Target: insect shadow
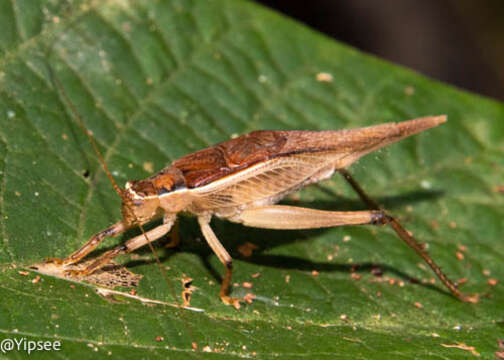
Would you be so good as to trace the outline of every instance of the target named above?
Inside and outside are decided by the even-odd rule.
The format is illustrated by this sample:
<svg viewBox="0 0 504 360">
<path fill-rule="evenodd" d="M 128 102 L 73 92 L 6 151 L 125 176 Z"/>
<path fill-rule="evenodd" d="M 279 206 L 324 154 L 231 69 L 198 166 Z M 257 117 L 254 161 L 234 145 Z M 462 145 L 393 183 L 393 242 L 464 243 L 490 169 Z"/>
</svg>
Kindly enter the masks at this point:
<svg viewBox="0 0 504 360">
<path fill-rule="evenodd" d="M 347 273 L 351 272 L 367 273 L 373 269 L 379 269 L 383 272 L 391 273 L 402 280 L 412 282 L 444 294 L 449 295 L 446 291 L 430 284 L 423 284 L 408 274 L 386 264 L 374 263 L 345 264 L 329 262 L 318 262 L 291 255 L 275 255 L 267 254 L 268 251 L 276 247 L 300 241 L 307 241 L 328 231 L 332 228 L 324 228 L 308 230 L 296 230 L 284 231 L 262 229 L 247 227 L 245 232 L 245 226 L 216 219 L 214 223 L 216 231 L 222 240 L 223 245 L 228 248 L 235 259 L 260 266 L 303 271 L 338 272 Z M 182 219 L 181 224 L 180 235 L 182 242 L 178 250 L 163 251 L 159 259 L 165 264 L 176 251 L 190 252 L 199 256 L 204 266 L 214 279 L 220 283 L 222 277 L 209 261 L 213 253 L 206 243 L 199 241 L 201 237 L 195 219 Z M 360 210 L 365 209 L 365 205 L 358 199 L 353 199 L 337 195 L 325 187 L 316 185 L 320 190 L 334 196 L 338 200 L 305 202 L 295 201 L 282 201 L 286 204 L 326 210 Z M 378 201 L 390 210 L 404 206 L 437 199 L 443 196 L 444 192 L 437 190 L 416 190 L 401 195 L 380 197 Z M 246 242 L 250 242 L 258 247 L 250 257 L 244 257 L 237 249 Z M 126 266 L 131 269 L 137 266 L 153 263 L 154 260 L 142 260 L 129 261 Z M 144 248 L 136 251 L 140 254 L 149 254 L 149 250 Z M 126 234 L 125 238 L 129 237 L 133 234 Z"/>
</svg>

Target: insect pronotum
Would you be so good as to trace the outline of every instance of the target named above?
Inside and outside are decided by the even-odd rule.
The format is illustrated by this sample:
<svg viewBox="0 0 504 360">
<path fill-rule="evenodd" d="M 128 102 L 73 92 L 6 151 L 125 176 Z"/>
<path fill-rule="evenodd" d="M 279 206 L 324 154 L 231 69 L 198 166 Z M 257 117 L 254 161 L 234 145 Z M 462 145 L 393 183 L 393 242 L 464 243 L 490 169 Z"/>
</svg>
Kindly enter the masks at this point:
<svg viewBox="0 0 504 360">
<path fill-rule="evenodd" d="M 352 163 L 370 152 L 446 122 L 446 116 L 431 116 L 397 123 L 389 123 L 356 129 L 333 131 L 255 131 L 182 157 L 147 179 L 127 182 L 124 189 L 119 188 L 112 177 L 97 148 L 91 135 L 86 131 L 115 190 L 122 198 L 122 219 L 116 223 L 92 236 L 83 246 L 64 259 L 51 258 L 46 261 L 65 266 L 77 263 L 94 250 L 105 237 L 118 235 L 135 226 L 140 226 L 142 233 L 111 250 L 107 251 L 82 270 L 69 269 L 68 274 L 79 277 L 88 275 L 103 267 L 118 255 L 131 252 L 147 244 L 153 249 L 151 243 L 166 235 L 175 223 L 177 216 L 180 212 L 190 213 L 196 216 L 205 240 L 225 267 L 226 272 L 222 281 L 219 295 L 224 303 L 238 308 L 244 299 L 231 297 L 232 258 L 223 246 L 210 226 L 210 220 L 214 216 L 247 226 L 269 229 L 309 229 L 347 225 L 389 224 L 399 236 L 403 240 L 419 254 L 453 295 L 463 301 L 477 302 L 477 295 L 466 295 L 460 292 L 455 284 L 446 276 L 418 242 L 392 217 L 379 207 L 361 188 L 346 170 Z M 331 177 L 335 171 L 340 172 L 369 207 L 369 211 L 326 211 L 275 204 L 284 197 L 305 186 Z M 142 225 L 159 218 L 163 220 L 161 225 L 147 232 L 143 231 Z M 70 107 L 83 126 L 75 108 L 65 95 Z"/>
</svg>

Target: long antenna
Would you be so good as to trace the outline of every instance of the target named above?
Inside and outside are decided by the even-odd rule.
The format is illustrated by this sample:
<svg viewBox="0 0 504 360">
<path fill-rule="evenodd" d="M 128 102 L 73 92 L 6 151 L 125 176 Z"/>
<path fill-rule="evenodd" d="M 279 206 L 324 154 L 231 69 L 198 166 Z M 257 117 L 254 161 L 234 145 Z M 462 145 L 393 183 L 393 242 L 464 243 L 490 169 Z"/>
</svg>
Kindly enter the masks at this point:
<svg viewBox="0 0 504 360">
<path fill-rule="evenodd" d="M 165 281 L 168 286 L 170 292 L 175 303 L 177 298 L 175 290 L 173 285 L 162 265 L 156 250 L 145 231 L 143 226 L 138 220 L 133 211 L 131 211 L 131 202 L 129 198 L 125 196 L 124 191 L 118 186 L 107 165 L 102 155 L 92 134 L 86 127 L 75 106 L 67 94 L 62 85 L 56 77 L 49 61 L 54 51 L 54 46 L 57 41 L 56 37 L 47 49 L 46 58 L 48 59 L 47 64 L 49 75 L 51 81 L 59 91 L 58 93 L 62 94 L 65 101 L 71 110 L 79 125 L 85 133 L 89 140 L 115 192 L 121 197 L 122 201 L 126 203 L 134 220 L 137 224 L 146 240 L 156 262 Z M 188 321 L 183 321 L 192 339 L 195 339 L 193 330 Z M 178 309 L 181 318 L 184 318 L 184 312 Z M 194 341 L 192 345 L 194 351 L 197 345 Z M 70 22 L 68 29 L 76 23 Z M 199 357 L 196 352 L 196 356 Z"/>
<path fill-rule="evenodd" d="M 139 228 L 144 236 L 164 279 L 175 302 L 177 298 L 175 290 L 171 281 L 162 265 L 156 250 L 152 244 L 142 224 L 138 220 L 135 214 L 131 209 L 131 200 L 125 195 L 123 190 L 118 186 L 110 171 L 107 166 L 105 161 L 98 147 L 94 138 L 85 125 L 76 108 L 66 93 L 62 85 L 55 76 L 50 65 L 48 63 L 49 73 L 51 79 L 58 89 L 75 118 L 76 118 L 79 125 L 86 134 L 103 168 L 115 191 L 121 198 L 123 202 L 127 204 L 127 208 L 135 223 Z M 188 322 L 184 321 L 185 324 L 190 333 L 192 338 L 194 338 L 194 333 Z M 184 317 L 183 312 L 180 312 L 181 317 Z"/>
<path fill-rule="evenodd" d="M 122 189 L 118 186 L 109 169 L 99 149 L 94 138 L 90 132 L 86 127 L 83 121 L 79 115 L 74 105 L 70 100 L 58 79 L 54 75 L 51 70 L 51 77 L 54 82 L 57 86 L 76 119 L 79 125 L 87 136 L 93 148 L 96 155 L 97 155 L 102 166 L 116 193 L 123 199 L 125 198 Z"/>
</svg>

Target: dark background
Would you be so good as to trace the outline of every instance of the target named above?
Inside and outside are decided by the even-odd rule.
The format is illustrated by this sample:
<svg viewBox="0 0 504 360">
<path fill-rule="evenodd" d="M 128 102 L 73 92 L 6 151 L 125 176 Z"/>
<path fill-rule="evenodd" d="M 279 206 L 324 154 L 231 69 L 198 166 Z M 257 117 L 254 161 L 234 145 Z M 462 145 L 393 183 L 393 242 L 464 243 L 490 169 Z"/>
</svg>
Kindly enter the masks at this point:
<svg viewBox="0 0 504 360">
<path fill-rule="evenodd" d="M 498 0 L 362 0 L 256 0 L 256 1 L 296 19 L 323 33 L 359 49 L 395 63 L 403 65 L 431 77 L 480 94 L 504 101 L 504 0 Z"/>
</svg>

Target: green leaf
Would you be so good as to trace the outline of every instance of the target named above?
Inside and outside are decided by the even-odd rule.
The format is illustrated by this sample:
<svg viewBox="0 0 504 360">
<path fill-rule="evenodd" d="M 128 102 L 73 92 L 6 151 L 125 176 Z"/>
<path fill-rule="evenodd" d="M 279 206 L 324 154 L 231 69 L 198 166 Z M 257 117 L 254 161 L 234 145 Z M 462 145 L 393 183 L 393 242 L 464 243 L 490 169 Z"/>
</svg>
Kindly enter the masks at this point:
<svg viewBox="0 0 504 360">
<path fill-rule="evenodd" d="M 78 352 L 80 358 L 219 358 L 375 358 L 473 358 L 469 350 L 442 346 L 465 343 L 486 358 L 492 358 L 503 331 L 504 294 L 501 284 L 491 288 L 486 282 L 491 278 L 503 281 L 503 194 L 495 190 L 504 184 L 504 105 L 460 91 L 363 54 L 249 2 L 216 0 L 130 1 L 46 1 L 18 2 L 2 0 L 0 4 L 0 229 L 1 233 L 0 338 L 62 341 L 60 356 L 67 358 Z M 181 219 L 182 249 L 157 248 L 177 296 L 175 300 L 148 248 L 118 259 L 132 271 L 144 275 L 137 292 L 142 297 L 169 303 L 180 302 L 181 276 L 191 276 L 197 289 L 190 304 L 204 312 L 181 310 L 165 305 L 149 305 L 128 297 L 102 298 L 93 286 L 45 276 L 33 284 L 36 272 L 24 277 L 18 272 L 47 257 L 64 257 L 82 245 L 91 235 L 120 219 L 120 203 L 87 139 L 50 77 L 49 66 L 97 141 L 107 163 L 119 184 L 148 176 L 150 166 L 159 170 L 180 156 L 255 129 L 327 129 L 350 128 L 429 115 L 448 114 L 448 123 L 365 157 L 350 169 L 362 186 L 402 221 L 417 238 L 428 243 L 431 255 L 453 279 L 467 278 L 463 292 L 486 294 L 478 304 L 460 303 L 437 282 L 430 284 L 433 273 L 386 227 L 361 226 L 309 231 L 274 231 L 248 228 L 216 220 L 212 227 L 235 259 L 234 283 L 252 282 L 253 288 L 234 287 L 233 295 L 256 294 L 257 300 L 239 311 L 220 303 L 218 284 L 223 268 L 204 242 L 194 218 Z M 365 208 L 338 175 L 331 180 L 305 189 L 289 201 L 315 208 L 356 210 Z M 117 239 L 107 239 L 94 255 L 125 241 L 135 231 Z M 248 241 L 258 246 L 252 257 L 244 257 L 237 249 Z M 381 278 L 370 273 L 372 263 L 384 270 Z M 331 82 L 317 81 L 319 73 L 332 74 Z M 12 351 L 8 357 L 24 358 L 26 351 Z M 39 358 L 53 358 L 54 352 L 36 352 Z M 407 281 L 414 276 L 420 284 Z"/>
</svg>

